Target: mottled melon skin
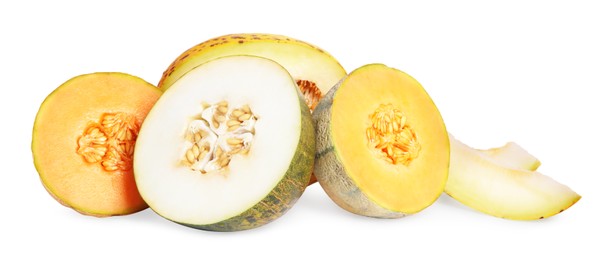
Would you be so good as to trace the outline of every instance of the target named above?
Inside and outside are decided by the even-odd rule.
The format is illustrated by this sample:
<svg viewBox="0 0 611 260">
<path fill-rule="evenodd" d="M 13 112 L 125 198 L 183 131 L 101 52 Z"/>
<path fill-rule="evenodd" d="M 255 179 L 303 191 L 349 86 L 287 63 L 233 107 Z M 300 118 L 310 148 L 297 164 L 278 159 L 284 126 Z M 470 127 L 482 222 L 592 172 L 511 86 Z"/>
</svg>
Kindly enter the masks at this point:
<svg viewBox="0 0 611 260">
<path fill-rule="evenodd" d="M 297 148 L 286 174 L 275 187 L 266 197 L 249 209 L 238 215 L 223 221 L 212 224 L 204 225 L 195 225 L 177 222 L 176 223 L 190 227 L 203 230 L 227 232 L 251 229 L 264 225 L 273 221 L 280 217 L 292 207 L 302 195 L 309 182 L 311 173 L 314 166 L 315 142 L 315 132 L 311 114 L 302 96 L 300 94 L 301 126 L 301 130 L 300 137 Z"/>
<path fill-rule="evenodd" d="M 240 33 L 238 34 L 229 34 L 213 38 L 196 45 L 190 48 L 177 57 L 163 73 L 158 85 L 164 91 L 172 85 L 179 78 L 191 69 L 209 60 L 223 56 L 234 55 L 253 55 L 268 58 L 280 63 L 294 76 L 293 66 L 274 58 L 273 56 L 288 58 L 304 61 L 314 52 L 314 55 L 322 57 L 327 60 L 325 68 L 322 68 L 319 74 L 323 74 L 334 75 L 328 79 L 333 82 L 329 84 L 320 84 L 323 82 L 316 82 L 323 93 L 323 94 L 336 82 L 346 75 L 346 72 L 336 59 L 327 52 L 320 48 L 307 42 L 282 35 L 273 34 L 251 33 Z M 299 50 L 292 53 L 275 53 L 277 49 L 283 46 L 292 46 Z M 260 48 L 256 50 L 245 50 L 244 46 L 255 45 L 261 45 L 266 44 L 266 48 Z"/>
<path fill-rule="evenodd" d="M 314 171 L 316 177 L 321 186 L 331 199 L 338 205 L 344 209 L 355 214 L 363 215 L 380 218 L 398 218 L 406 216 L 406 214 L 389 210 L 378 205 L 370 200 L 354 183 L 346 172 L 336 151 L 331 139 L 331 108 L 336 91 L 343 82 L 341 79 L 324 97 L 313 112 L 313 119 L 315 123 L 316 135 L 316 157 Z"/>
</svg>

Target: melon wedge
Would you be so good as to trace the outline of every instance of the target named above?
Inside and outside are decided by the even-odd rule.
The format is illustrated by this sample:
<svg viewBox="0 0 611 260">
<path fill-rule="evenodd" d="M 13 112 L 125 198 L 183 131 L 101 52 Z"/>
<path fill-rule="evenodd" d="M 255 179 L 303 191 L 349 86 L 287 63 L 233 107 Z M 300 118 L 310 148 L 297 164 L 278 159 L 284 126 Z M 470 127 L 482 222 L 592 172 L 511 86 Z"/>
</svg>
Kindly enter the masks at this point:
<svg viewBox="0 0 611 260">
<path fill-rule="evenodd" d="M 381 64 L 370 64 L 359 68 L 352 72 L 329 91 L 313 112 L 317 132 L 315 174 L 321 186 L 333 201 L 341 207 L 353 213 L 366 216 L 384 218 L 395 218 L 418 212 L 432 204 L 441 194 L 447 178 L 449 161 L 449 148 L 448 135 L 442 118 L 434 103 L 419 83 L 412 77 L 400 71 Z"/>
<path fill-rule="evenodd" d="M 83 214 L 97 216 L 127 215 L 144 209 L 148 206 L 139 195 L 133 176 L 132 163 L 133 149 L 141 123 L 162 92 L 154 86 L 137 77 L 117 72 L 101 72 L 77 76 L 67 81 L 50 94 L 41 105 L 34 124 L 32 139 L 32 151 L 34 163 L 44 187 L 58 202 Z"/>
<path fill-rule="evenodd" d="M 169 88 L 154 106 L 142 126 L 134 155 L 134 167 L 137 186 L 143 198 L 155 212 L 167 219 L 194 228 L 216 231 L 236 231 L 259 227 L 278 218 L 291 208 L 304 191 L 310 177 L 314 160 L 314 130 L 310 112 L 291 75 L 279 64 L 268 59 L 252 56 L 227 56 L 206 62 L 186 73 Z"/>
<path fill-rule="evenodd" d="M 492 160 L 476 150 L 451 137 L 451 155 L 450 172 L 445 191 L 449 195 L 460 202 L 474 209 L 490 215 L 502 218 L 518 220 L 530 220 L 546 218 L 564 211 L 580 200 L 581 196 L 566 186 L 538 172 L 514 168 L 509 168 Z"/>
<path fill-rule="evenodd" d="M 482 154 L 482 156 L 488 157 L 492 160 L 498 164 L 502 165 L 509 168 L 514 168 L 534 171 L 542 164 L 539 160 L 515 142 L 507 142 L 504 146 L 497 147 L 484 150 L 476 150 Z"/>
</svg>

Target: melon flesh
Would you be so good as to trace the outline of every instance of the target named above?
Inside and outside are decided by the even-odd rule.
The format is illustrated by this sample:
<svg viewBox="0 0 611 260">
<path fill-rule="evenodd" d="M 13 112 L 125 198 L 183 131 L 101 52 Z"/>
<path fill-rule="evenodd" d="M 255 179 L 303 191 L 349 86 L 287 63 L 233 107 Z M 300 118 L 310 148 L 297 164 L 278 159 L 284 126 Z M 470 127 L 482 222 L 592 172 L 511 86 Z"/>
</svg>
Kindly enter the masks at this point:
<svg viewBox="0 0 611 260">
<path fill-rule="evenodd" d="M 470 207 L 484 213 L 503 218 L 519 220 L 530 220 L 546 218 L 562 212 L 580 200 L 581 196 L 566 186 L 538 172 L 515 168 L 510 168 L 498 163 L 474 149 L 451 137 L 451 155 L 450 172 L 445 192 L 453 198 Z"/>
<path fill-rule="evenodd" d="M 442 119 L 435 105 L 419 83 L 407 74 L 380 64 L 370 64 L 353 71 L 327 94 L 315 110 L 313 115 L 317 128 L 317 158 L 314 172 L 319 182 L 327 194 L 341 207 L 353 213 L 372 217 L 393 218 L 417 212 L 432 204 L 442 192 L 448 174 L 449 152 L 448 136 Z M 372 117 L 375 110 L 389 106 L 402 112 L 410 129 L 415 133 L 419 148 L 408 149 L 414 158 L 409 164 L 390 162 L 381 150 L 374 147 L 367 134 L 370 128 L 374 125 Z M 396 138 L 389 135 L 382 138 Z"/>
<path fill-rule="evenodd" d="M 542 164 L 538 159 L 523 148 L 515 142 L 509 142 L 504 145 L 499 147 L 492 148 L 484 150 L 477 150 L 485 156 L 489 158 L 499 164 L 510 168 L 514 168 L 534 171 Z"/>
<path fill-rule="evenodd" d="M 296 82 L 300 90 L 304 95 L 308 107 L 313 110 L 324 95 L 341 79 L 346 75 L 346 71 L 332 55 L 319 47 L 304 41 L 283 35 L 254 33 L 241 33 L 224 35 L 209 39 L 190 48 L 177 57 L 164 72 L 158 84 L 162 90 L 166 90 L 183 75 L 202 63 L 225 56 L 240 55 L 252 55 L 270 59 L 278 63 L 288 71 Z M 311 175 L 310 184 L 316 182 L 315 176 Z"/>
<path fill-rule="evenodd" d="M 35 165 L 44 186 L 54 198 L 64 205 L 84 214 L 98 216 L 124 215 L 139 211 L 148 207 L 139 195 L 134 181 L 131 161 L 133 142 L 137 135 L 138 128 L 150 109 L 162 93 L 159 89 L 139 78 L 122 73 L 104 73 L 100 72 L 74 77 L 63 84 L 47 97 L 39 109 L 34 126 L 32 140 L 32 151 Z M 97 136 L 101 139 L 94 144 L 84 136 L 95 127 L 98 131 Z M 98 158 L 90 158 L 88 162 L 83 156 L 92 153 L 91 148 L 101 149 Z M 114 144 L 125 145 L 128 151 L 115 152 L 121 148 Z M 119 136 L 114 130 L 123 131 L 131 136 Z M 120 122 L 123 118 L 130 122 Z M 113 128 L 109 125 L 117 121 Z M 115 149 L 112 155 L 109 149 Z"/>
<path fill-rule="evenodd" d="M 136 182 L 143 197 L 153 210 L 164 217 L 178 223 L 202 229 L 224 231 L 231 231 L 253 228 L 274 220 L 290 208 L 304 191 L 313 165 L 314 133 L 309 111 L 292 78 L 284 68 L 270 60 L 252 56 L 230 56 L 210 61 L 193 69 L 173 84 L 156 104 L 143 124 L 134 157 Z M 216 103 L 222 101 L 239 106 L 247 104 L 257 118 L 249 152 L 245 155 L 239 154 L 233 156 L 228 166 L 221 170 L 202 173 L 180 163 L 184 158 L 184 136 L 190 123 L 201 115 L 203 102 Z"/>
</svg>

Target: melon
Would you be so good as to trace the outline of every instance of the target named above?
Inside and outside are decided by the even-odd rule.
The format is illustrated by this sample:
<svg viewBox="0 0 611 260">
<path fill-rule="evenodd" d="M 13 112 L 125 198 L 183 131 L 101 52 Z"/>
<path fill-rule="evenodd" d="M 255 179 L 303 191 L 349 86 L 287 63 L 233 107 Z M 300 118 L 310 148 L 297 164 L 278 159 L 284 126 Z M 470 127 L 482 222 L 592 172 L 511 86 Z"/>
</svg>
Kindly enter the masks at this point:
<svg viewBox="0 0 611 260">
<path fill-rule="evenodd" d="M 313 112 L 317 135 L 316 150 L 315 175 L 323 189 L 336 204 L 353 213 L 370 217 L 387 218 L 396 218 L 421 211 L 433 203 L 443 191 L 448 174 L 449 156 L 449 147 L 448 134 L 441 116 L 433 101 L 420 84 L 408 74 L 381 64 L 369 64 L 354 70 L 330 90 Z"/>
<path fill-rule="evenodd" d="M 225 56 L 238 55 L 250 55 L 264 57 L 275 61 L 282 65 L 293 77 L 299 89 L 304 96 L 306 103 L 311 111 L 315 108 L 321 98 L 341 79 L 346 75 L 346 71 L 330 53 L 311 43 L 283 35 L 255 33 L 240 33 L 219 36 L 209 39 L 190 48 L 177 57 L 163 73 L 158 85 L 162 90 L 166 90 L 178 79 L 193 68 L 210 60 Z M 316 182 L 315 175 L 311 174 L 310 184 Z"/>
<path fill-rule="evenodd" d="M 158 84 L 162 90 L 166 90 L 177 80 L 193 68 L 210 60 L 225 56 L 238 55 L 250 55 L 264 57 L 279 63 L 291 74 L 305 98 L 308 107 L 312 110 L 328 90 L 342 78 L 346 75 L 346 71 L 333 56 L 321 48 L 310 43 L 287 36 L 274 34 L 242 33 L 240 34 L 230 34 L 216 37 L 205 41 L 190 48 L 177 57 L 164 72 Z"/>
<path fill-rule="evenodd" d="M 134 179 L 132 166 L 134 147 L 141 124 L 150 109 L 162 93 L 158 88 L 137 77 L 117 72 L 100 72 L 77 76 L 67 81 L 50 94 L 41 105 L 35 120 L 32 137 L 32 151 L 34 163 L 44 187 L 60 203 L 86 215 L 100 216 L 125 215 L 145 209 L 147 205 L 139 195 Z"/>
<path fill-rule="evenodd" d="M 173 83 L 154 106 L 142 126 L 135 150 L 134 159 L 135 178 L 139 191 L 152 210 L 164 218 L 183 225 L 199 229 L 215 231 L 235 231 L 256 228 L 277 219 L 290 209 L 302 194 L 307 186 L 314 163 L 315 141 L 313 124 L 308 106 L 288 71 L 278 63 L 262 57 L 238 55 L 214 59 L 195 67 Z"/>
<path fill-rule="evenodd" d="M 487 149 L 483 150 L 477 149 L 481 156 L 486 157 L 498 164 L 502 165 L 509 168 L 514 168 L 534 171 L 538 169 L 541 164 L 540 160 L 531 154 L 525 149 L 518 144 L 514 142 L 507 142 L 505 145 L 497 147 Z"/>
<path fill-rule="evenodd" d="M 580 195 L 567 186 L 547 176 L 535 171 L 521 168 L 509 167 L 504 163 L 497 161 L 475 149 L 466 145 L 455 138 L 450 136 L 451 144 L 451 155 L 450 172 L 445 191 L 449 195 L 463 204 L 476 210 L 496 217 L 515 220 L 533 220 L 547 218 L 562 212 L 569 208 L 581 199 Z"/>
</svg>

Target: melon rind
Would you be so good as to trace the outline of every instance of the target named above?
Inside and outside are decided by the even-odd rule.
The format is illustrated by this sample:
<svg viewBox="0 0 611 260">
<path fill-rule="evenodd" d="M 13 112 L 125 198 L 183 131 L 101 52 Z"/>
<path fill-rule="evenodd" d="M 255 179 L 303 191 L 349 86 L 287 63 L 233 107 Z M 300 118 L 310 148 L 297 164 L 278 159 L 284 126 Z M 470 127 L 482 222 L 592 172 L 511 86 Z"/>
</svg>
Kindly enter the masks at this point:
<svg viewBox="0 0 611 260">
<path fill-rule="evenodd" d="M 164 72 L 157 86 L 165 91 L 178 79 L 193 68 L 206 62 L 220 57 L 238 55 L 252 55 L 267 58 L 275 61 L 281 65 L 296 79 L 308 80 L 316 83 L 323 95 L 347 73 L 336 59 L 323 49 L 309 43 L 283 35 L 254 33 L 241 33 L 224 35 L 207 40 L 190 48 L 177 57 Z"/>
<path fill-rule="evenodd" d="M 344 168 L 331 138 L 331 109 L 336 91 L 342 84 L 344 80 L 341 80 L 331 89 L 319 103 L 313 113 L 313 117 L 316 129 L 316 157 L 314 171 L 315 176 L 323 189 L 334 202 L 342 208 L 355 214 L 379 218 L 398 218 L 406 216 L 407 214 L 390 210 L 380 206 L 367 197 L 363 192 L 352 180 Z"/>
</svg>

